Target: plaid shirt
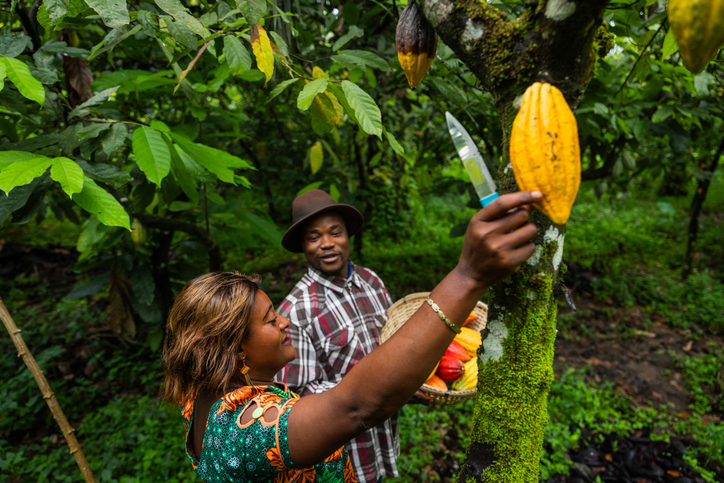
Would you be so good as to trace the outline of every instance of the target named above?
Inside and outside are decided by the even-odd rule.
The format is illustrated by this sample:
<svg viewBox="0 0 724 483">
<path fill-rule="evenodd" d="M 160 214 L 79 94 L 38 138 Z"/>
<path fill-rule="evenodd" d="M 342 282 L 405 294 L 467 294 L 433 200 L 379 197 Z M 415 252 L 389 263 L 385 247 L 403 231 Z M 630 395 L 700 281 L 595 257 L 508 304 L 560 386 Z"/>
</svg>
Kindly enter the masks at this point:
<svg viewBox="0 0 724 483">
<path fill-rule="evenodd" d="M 335 386 L 349 370 L 367 354 L 379 345 L 381 330 L 387 318 L 386 312 L 393 301 L 380 278 L 370 270 L 352 264 L 352 278 L 330 277 L 311 267 L 281 304 L 277 312 L 291 321 L 290 332 L 292 343 L 297 352 L 297 358 L 286 366 L 277 376 L 277 381 L 283 382 L 302 396 L 325 391 Z M 376 482 L 380 476 L 397 477 L 396 461 L 400 454 L 398 418 L 396 414 L 388 420 L 347 443 L 346 447 L 359 482 Z"/>
</svg>

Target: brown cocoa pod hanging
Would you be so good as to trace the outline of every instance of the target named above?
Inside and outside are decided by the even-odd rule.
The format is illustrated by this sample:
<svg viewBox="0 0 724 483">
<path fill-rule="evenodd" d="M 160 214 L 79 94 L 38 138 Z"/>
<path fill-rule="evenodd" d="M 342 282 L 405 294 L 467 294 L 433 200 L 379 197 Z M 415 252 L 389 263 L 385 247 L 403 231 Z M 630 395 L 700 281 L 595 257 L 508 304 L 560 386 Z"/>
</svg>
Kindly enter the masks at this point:
<svg viewBox="0 0 724 483">
<path fill-rule="evenodd" d="M 396 33 L 396 47 L 400 64 L 406 75 L 409 85 L 413 88 L 417 87 L 435 59 L 438 42 L 438 36 L 435 30 L 419 10 L 414 0 L 409 0 L 398 21 Z"/>
</svg>

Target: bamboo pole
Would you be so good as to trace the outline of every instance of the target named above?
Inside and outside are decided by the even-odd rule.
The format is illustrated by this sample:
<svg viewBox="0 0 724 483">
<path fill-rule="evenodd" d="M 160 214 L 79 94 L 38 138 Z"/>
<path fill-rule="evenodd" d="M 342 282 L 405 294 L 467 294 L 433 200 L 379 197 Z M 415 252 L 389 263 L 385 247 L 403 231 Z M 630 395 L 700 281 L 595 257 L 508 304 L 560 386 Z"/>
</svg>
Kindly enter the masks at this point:
<svg viewBox="0 0 724 483">
<path fill-rule="evenodd" d="M 68 445 L 70 452 L 74 457 L 85 479 L 86 483 L 96 483 L 90 468 L 90 467 L 74 434 L 74 430 L 70 425 L 54 395 L 42 371 L 27 347 L 21 335 L 21 331 L 16 325 L 0 297 L 0 317 L 9 333 L 18 351 L 18 356 L 22 358 L 34 377 L 40 389 L 42 394 L 48 405 L 54 418 L 60 427 Z"/>
</svg>

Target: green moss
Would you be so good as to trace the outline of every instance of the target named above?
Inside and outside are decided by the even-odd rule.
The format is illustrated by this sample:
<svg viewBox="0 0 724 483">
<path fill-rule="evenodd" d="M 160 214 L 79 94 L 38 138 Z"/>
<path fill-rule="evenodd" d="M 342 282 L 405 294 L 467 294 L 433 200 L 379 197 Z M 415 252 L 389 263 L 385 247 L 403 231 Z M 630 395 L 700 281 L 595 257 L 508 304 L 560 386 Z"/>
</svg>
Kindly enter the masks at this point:
<svg viewBox="0 0 724 483">
<path fill-rule="evenodd" d="M 583 85 L 587 85 L 594 76 L 598 64 L 598 60 L 604 58 L 613 47 L 614 45 L 614 35 L 610 32 L 608 24 L 607 25 L 604 21 L 599 27 L 595 35 L 590 55 L 590 69 L 583 81 Z"/>
<path fill-rule="evenodd" d="M 509 332 L 503 342 L 503 355 L 497 360 L 490 359 L 480 365 L 477 397 L 470 447 L 490 448 L 492 463 L 484 469 L 478 481 L 489 483 L 538 482 L 540 456 L 543 440 L 543 431 L 547 424 L 547 397 L 553 377 L 553 346 L 555 338 L 556 305 L 553 290 L 557 276 L 551 266 L 551 260 L 557 249 L 557 241 L 550 240 L 543 244 L 540 263 L 533 267 L 525 265 L 512 279 L 510 283 L 494 287 L 491 291 L 489 323 L 501 320 Z M 476 481 L 475 476 L 466 475 L 468 481 Z M 549 271 L 543 272 L 541 267 L 551 267 Z"/>
<path fill-rule="evenodd" d="M 486 4 L 457 2 L 456 8 L 462 11 L 471 21 L 486 26 L 482 37 L 475 42 L 474 49 L 484 63 L 488 71 L 488 78 L 483 81 L 489 90 L 494 91 L 512 82 L 519 85 L 527 85 L 531 79 L 537 59 L 538 45 L 534 43 L 526 43 L 525 38 L 532 27 L 527 15 L 511 21 L 506 21 L 505 14 Z M 463 31 L 456 33 L 462 37 Z"/>
</svg>

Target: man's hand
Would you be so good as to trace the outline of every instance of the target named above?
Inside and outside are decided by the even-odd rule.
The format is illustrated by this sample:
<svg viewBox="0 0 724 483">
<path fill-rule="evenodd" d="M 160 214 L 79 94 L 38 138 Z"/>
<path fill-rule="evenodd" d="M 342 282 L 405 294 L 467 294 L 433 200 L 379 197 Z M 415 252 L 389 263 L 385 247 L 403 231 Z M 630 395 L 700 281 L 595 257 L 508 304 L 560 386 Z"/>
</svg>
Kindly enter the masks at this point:
<svg viewBox="0 0 724 483">
<path fill-rule="evenodd" d="M 431 401 L 430 397 L 420 390 L 415 392 L 415 393 L 409 401 L 408 404 L 420 404 L 428 406 L 430 405 Z"/>
<path fill-rule="evenodd" d="M 468 226 L 460 260 L 456 269 L 460 274 L 470 279 L 486 289 L 515 272 L 535 251 L 535 246 L 531 241 L 537 233 L 536 225 L 528 223 L 532 203 L 542 199 L 542 193 L 538 191 L 526 191 L 502 195 L 476 214 L 471 220 Z"/>
</svg>

